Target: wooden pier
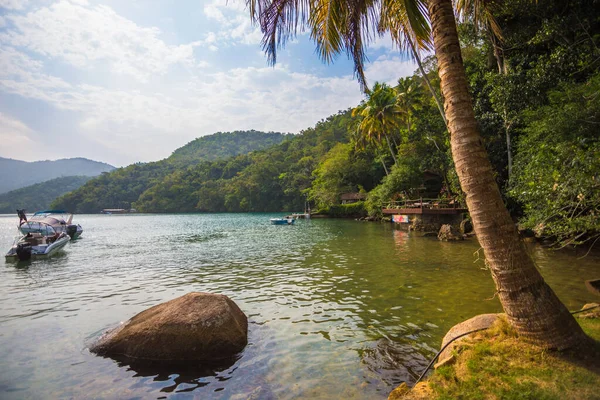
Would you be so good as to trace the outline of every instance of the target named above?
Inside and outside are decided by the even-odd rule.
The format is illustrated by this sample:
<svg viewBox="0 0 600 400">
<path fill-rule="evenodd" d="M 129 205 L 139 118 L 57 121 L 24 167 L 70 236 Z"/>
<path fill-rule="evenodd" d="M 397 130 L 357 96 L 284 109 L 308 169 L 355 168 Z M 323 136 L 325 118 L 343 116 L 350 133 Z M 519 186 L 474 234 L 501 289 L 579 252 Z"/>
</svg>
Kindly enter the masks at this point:
<svg viewBox="0 0 600 400">
<path fill-rule="evenodd" d="M 395 215 L 399 214 L 404 215 L 421 215 L 425 214 L 438 215 L 451 215 L 462 214 L 469 211 L 467 209 L 455 201 L 445 202 L 438 199 L 423 199 L 395 201 L 390 202 L 383 207 L 382 214 Z"/>
</svg>

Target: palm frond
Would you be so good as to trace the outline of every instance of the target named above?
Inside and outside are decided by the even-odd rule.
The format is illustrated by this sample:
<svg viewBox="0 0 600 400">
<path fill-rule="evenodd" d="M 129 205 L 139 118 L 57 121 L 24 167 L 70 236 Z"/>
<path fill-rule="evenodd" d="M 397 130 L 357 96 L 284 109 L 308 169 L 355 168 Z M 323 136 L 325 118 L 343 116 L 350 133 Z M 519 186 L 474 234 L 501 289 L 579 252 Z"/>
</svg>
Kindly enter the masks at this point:
<svg viewBox="0 0 600 400">
<path fill-rule="evenodd" d="M 309 20 L 309 24 L 312 28 L 311 37 L 317 44 L 317 50 L 321 58 L 328 63 L 332 62 L 335 56 L 339 54 L 344 48 L 344 44 L 343 37 L 345 33 L 344 31 L 345 11 L 343 1 L 337 0 L 322 0 L 314 2 L 311 15 Z"/>
<path fill-rule="evenodd" d="M 380 35 L 389 32 L 395 44 L 402 50 L 410 50 L 414 46 L 416 52 L 418 49 L 427 51 L 432 49 L 432 45 L 429 22 L 427 18 L 427 13 L 426 6 L 423 0 L 383 0 L 381 18 L 379 29 Z"/>
<path fill-rule="evenodd" d="M 259 24 L 263 33 L 263 37 L 261 45 L 267 56 L 269 64 L 273 65 L 276 63 L 277 51 L 285 46 L 287 40 L 296 36 L 299 28 L 302 29 L 306 24 L 310 9 L 310 0 L 247 0 L 246 4 L 249 10 L 252 21 Z"/>
<path fill-rule="evenodd" d="M 471 19 L 476 29 L 484 27 L 490 30 L 496 38 L 502 40 L 502 31 L 497 21 L 494 16 L 495 11 L 497 11 L 498 7 L 502 4 L 503 0 L 456 0 L 455 5 L 459 19 L 463 20 Z"/>
</svg>

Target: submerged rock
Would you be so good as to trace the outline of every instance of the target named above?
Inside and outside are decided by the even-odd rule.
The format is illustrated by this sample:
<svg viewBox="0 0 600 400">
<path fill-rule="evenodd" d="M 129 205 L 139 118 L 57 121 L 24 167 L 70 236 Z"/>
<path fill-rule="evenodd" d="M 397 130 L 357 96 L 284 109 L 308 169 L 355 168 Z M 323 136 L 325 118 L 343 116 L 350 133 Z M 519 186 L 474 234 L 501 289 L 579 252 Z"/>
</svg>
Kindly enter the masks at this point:
<svg viewBox="0 0 600 400">
<path fill-rule="evenodd" d="M 461 233 L 456 231 L 456 230 L 453 226 L 449 224 L 444 224 L 446 225 L 442 225 L 438 233 L 438 239 L 442 241 L 449 241 L 462 240 L 465 238 L 464 237 Z"/>
<path fill-rule="evenodd" d="M 138 314 L 117 328 L 104 334 L 97 342 L 90 347 L 90 351 L 103 356 L 123 356 L 135 359 L 170 361 L 215 361 L 230 358 L 243 349 L 247 343 L 247 333 L 248 323 L 247 318 L 235 303 L 225 295 L 193 292 L 175 299 L 155 306 Z"/>
</svg>

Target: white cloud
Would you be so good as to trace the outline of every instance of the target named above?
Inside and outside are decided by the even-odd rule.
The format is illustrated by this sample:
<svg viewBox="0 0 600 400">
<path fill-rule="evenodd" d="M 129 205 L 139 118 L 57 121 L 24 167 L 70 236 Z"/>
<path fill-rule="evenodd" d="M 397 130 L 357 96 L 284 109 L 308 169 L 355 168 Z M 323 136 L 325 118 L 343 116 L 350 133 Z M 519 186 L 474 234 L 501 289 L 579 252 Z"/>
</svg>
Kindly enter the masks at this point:
<svg viewBox="0 0 600 400">
<path fill-rule="evenodd" d="M 0 134 L 3 139 L 10 137 L 16 138 L 19 140 L 23 140 L 27 142 L 33 141 L 27 136 L 34 131 L 21 121 L 13 118 L 7 115 L 0 112 Z"/>
<path fill-rule="evenodd" d="M 257 68 L 239 68 L 224 72 L 199 75 L 182 84 L 153 86 L 153 90 L 116 90 L 89 84 L 73 84 L 45 73 L 42 63 L 13 48 L 1 48 L 0 53 L 0 87 L 4 92 L 43 101 L 61 110 L 75 111 L 81 117 L 80 134 L 117 152 L 129 153 L 130 149 L 123 149 L 122 143 L 142 143 L 130 157 L 130 161 L 159 159 L 166 156 L 178 146 L 200 135 L 221 131 L 250 128 L 296 132 L 339 110 L 358 103 L 360 96 L 357 84 L 350 78 L 319 78 L 312 75 L 292 72 L 284 66 Z"/>
<path fill-rule="evenodd" d="M 413 61 L 401 59 L 399 56 L 384 56 L 379 57 L 375 62 L 367 65 L 366 74 L 369 85 L 371 85 L 376 81 L 383 82 L 394 85 L 397 84 L 398 78 L 412 75 L 417 68 L 417 64 Z"/>
<path fill-rule="evenodd" d="M 35 161 L 35 160 L 52 158 L 57 156 L 53 152 L 53 148 L 49 148 L 42 143 L 38 141 L 37 133 L 23 122 L 10 116 L 0 112 L 0 142 L 3 146 L 0 146 L 0 156 L 28 161 Z"/>
<path fill-rule="evenodd" d="M 215 39 L 224 44 L 235 44 L 239 43 L 247 45 L 255 45 L 259 44 L 263 36 L 258 26 L 253 26 L 244 2 L 240 0 L 214 0 L 204 6 L 204 12 L 205 16 L 217 22 L 221 25 L 221 30 L 216 33 Z"/>
<path fill-rule="evenodd" d="M 27 0 L 0 0 L 0 8 L 3 8 L 13 10 L 20 10 L 24 9 L 29 1 Z"/>
<path fill-rule="evenodd" d="M 397 47 L 392 40 L 391 36 L 387 33 L 385 35 L 376 37 L 373 43 L 370 44 L 369 47 L 371 50 L 378 49 L 382 48 L 388 50 L 397 50 Z"/>
<path fill-rule="evenodd" d="M 294 71 L 290 66 L 279 64 L 275 67 L 247 67 L 247 61 L 240 58 L 239 69 L 221 70 L 217 64 L 214 73 L 197 68 L 207 63 L 194 59 L 193 48 L 199 45 L 215 51 L 222 45 L 252 42 L 259 39 L 240 3 L 228 3 L 227 10 L 223 1 L 211 3 L 204 8 L 216 21 L 222 15 L 229 27 L 220 32 L 206 32 L 203 40 L 182 45 L 170 45 L 161 40 L 162 33 L 156 28 L 145 28 L 120 16 L 106 6 L 92 6 L 61 0 L 48 7 L 40 7 L 26 14 L 9 14 L 10 28 L 0 33 L 0 93 L 46 103 L 68 118 L 60 127 L 48 125 L 43 135 L 59 134 L 78 144 L 78 155 L 94 158 L 101 149 L 112 156 L 99 158 L 117 164 L 155 160 L 168 156 L 171 151 L 197 137 L 219 131 L 252 129 L 297 132 L 340 110 L 357 105 L 362 97 L 357 83 L 351 76 L 333 77 L 319 77 L 314 74 Z M 394 57 L 384 56 L 367 65 L 366 73 L 370 84 L 377 80 L 394 84 L 399 76 L 410 75 L 415 68 L 413 64 Z M 36 133 L 5 118 L 4 125 L 0 139 L 1 146 L 30 138 Z M 82 73 L 77 79 L 65 74 L 53 63 L 56 59 L 66 62 Z M 104 79 L 89 80 L 98 76 L 95 69 L 108 66 Z M 173 73 L 173 67 L 187 68 L 187 74 L 183 77 Z M 139 78 L 123 83 L 122 75 Z M 16 139 L 9 139 L 9 130 Z"/>
<path fill-rule="evenodd" d="M 22 47 L 46 57 L 59 59 L 78 68 L 85 69 L 94 68 L 102 63 L 107 63 L 111 71 L 133 77 L 141 81 L 146 81 L 153 75 L 166 74 L 171 66 L 182 65 L 189 67 L 197 66 L 194 60 L 193 48 L 203 43 L 197 42 L 180 45 L 169 45 L 160 39 L 161 31 L 157 28 L 147 28 L 139 26 L 133 22 L 118 15 L 111 8 L 100 5 L 89 7 L 85 6 L 85 2 L 76 2 L 62 0 L 47 7 L 40 8 L 24 15 L 13 14 L 5 17 L 14 24 L 14 29 L 0 33 L 0 41 L 14 47 Z"/>
</svg>

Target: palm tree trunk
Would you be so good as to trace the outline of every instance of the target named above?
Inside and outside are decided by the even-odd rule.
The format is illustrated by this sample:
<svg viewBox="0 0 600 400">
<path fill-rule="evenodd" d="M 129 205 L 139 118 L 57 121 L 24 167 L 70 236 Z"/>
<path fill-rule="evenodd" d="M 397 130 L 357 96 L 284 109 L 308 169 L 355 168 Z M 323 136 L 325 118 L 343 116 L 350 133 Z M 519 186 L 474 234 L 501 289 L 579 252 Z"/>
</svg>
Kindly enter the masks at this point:
<svg viewBox="0 0 600 400">
<path fill-rule="evenodd" d="M 409 44 L 414 57 L 417 62 L 419 69 L 428 88 L 433 96 L 439 111 L 447 127 L 447 122 L 441 102 L 437 94 L 433 88 L 429 79 L 422 65 L 420 57 L 409 35 L 406 35 Z"/>
<path fill-rule="evenodd" d="M 397 165 L 397 159 L 395 155 L 395 153 L 393 149 L 389 138 L 387 133 L 384 132 L 384 135 L 387 143 L 395 165 Z"/>
<path fill-rule="evenodd" d="M 542 278 L 519 236 L 515 226 L 504 204 L 493 176 L 491 165 L 479 134 L 467 83 L 451 0 L 429 0 L 428 5 L 445 109 L 451 140 L 451 147 L 457 173 L 464 192 L 477 237 L 484 251 L 502 305 L 512 326 L 526 339 L 545 348 L 565 349 L 584 342 L 587 338 L 573 317 Z"/>
<path fill-rule="evenodd" d="M 376 146 L 376 151 L 377 155 L 380 160 L 386 174 L 387 177 L 389 174 L 387 167 L 383 159 L 383 158 L 380 153 L 378 148 Z"/>
</svg>

